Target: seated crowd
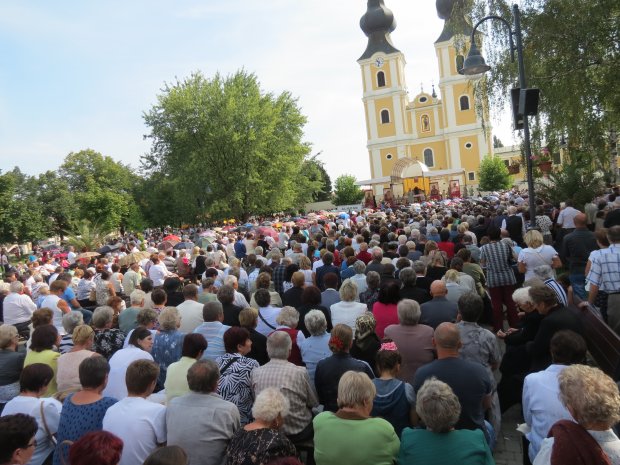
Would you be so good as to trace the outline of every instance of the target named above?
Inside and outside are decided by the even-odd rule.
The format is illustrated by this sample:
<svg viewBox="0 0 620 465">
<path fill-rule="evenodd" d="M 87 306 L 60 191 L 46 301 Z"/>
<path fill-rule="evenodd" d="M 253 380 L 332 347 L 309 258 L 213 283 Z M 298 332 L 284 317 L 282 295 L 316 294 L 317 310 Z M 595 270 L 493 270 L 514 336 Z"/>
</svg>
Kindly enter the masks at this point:
<svg viewBox="0 0 620 465">
<path fill-rule="evenodd" d="M 562 260 L 537 230 L 513 238 L 513 206 L 497 227 L 491 223 L 483 231 L 468 224 L 484 225 L 471 214 L 421 217 L 409 214 L 334 223 L 323 221 L 286 228 L 273 238 L 251 233 L 222 233 L 205 249 L 183 252 L 150 250 L 146 257 L 121 268 L 119 261 L 137 251 L 137 238 L 123 246 L 123 255 L 82 260 L 75 253 L 64 266 L 32 265 L 23 275 L 8 273 L 0 334 L 0 465 L 230 465 L 315 463 L 319 465 L 464 464 L 494 464 L 493 451 L 501 431 L 502 412 L 520 402 L 526 426 L 524 464 L 620 464 L 620 441 L 613 430 L 620 419 L 620 395 L 617 384 L 599 369 L 587 366 L 582 324 L 568 307 L 578 295 L 577 286 L 554 275 Z M 606 231 L 610 242 L 620 242 L 620 225 Z"/>
</svg>

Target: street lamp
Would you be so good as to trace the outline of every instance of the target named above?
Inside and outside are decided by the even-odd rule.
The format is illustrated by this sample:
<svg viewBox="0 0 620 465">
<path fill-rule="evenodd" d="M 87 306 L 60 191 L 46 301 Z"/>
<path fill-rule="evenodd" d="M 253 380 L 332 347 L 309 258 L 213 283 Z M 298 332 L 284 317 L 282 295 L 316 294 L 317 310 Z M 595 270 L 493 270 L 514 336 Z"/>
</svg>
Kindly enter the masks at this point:
<svg viewBox="0 0 620 465">
<path fill-rule="evenodd" d="M 526 171 L 529 196 L 530 222 L 530 229 L 535 228 L 536 224 L 535 220 L 536 212 L 531 153 L 531 144 L 528 115 L 536 114 L 538 101 L 538 89 L 527 89 L 523 56 L 522 34 L 520 20 L 520 12 L 517 4 L 513 5 L 514 31 L 508 21 L 502 17 L 493 15 L 485 17 L 478 21 L 471 32 L 470 49 L 467 57 L 464 61 L 462 72 L 466 75 L 476 75 L 484 73 L 492 69 L 486 63 L 475 41 L 475 34 L 479 26 L 484 22 L 491 19 L 501 21 L 508 29 L 511 62 L 515 62 L 515 51 L 517 56 L 520 89 L 517 93 L 513 93 L 513 111 L 515 118 L 515 129 L 523 128 L 526 163 Z"/>
</svg>

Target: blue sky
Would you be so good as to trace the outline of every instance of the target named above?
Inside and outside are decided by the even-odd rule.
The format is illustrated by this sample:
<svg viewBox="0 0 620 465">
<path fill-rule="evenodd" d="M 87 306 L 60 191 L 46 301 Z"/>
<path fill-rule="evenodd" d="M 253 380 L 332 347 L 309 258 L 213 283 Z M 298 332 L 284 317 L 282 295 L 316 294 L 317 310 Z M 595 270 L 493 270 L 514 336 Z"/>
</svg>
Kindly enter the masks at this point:
<svg viewBox="0 0 620 465">
<path fill-rule="evenodd" d="M 57 169 L 68 152 L 91 148 L 137 168 L 141 154 L 149 150 L 142 114 L 154 104 L 163 83 L 187 76 L 198 69 L 209 77 L 218 71 L 226 75 L 242 67 L 258 76 L 264 90 L 272 92 L 292 91 L 307 118 L 306 137 L 325 164 L 332 179 L 345 172 L 362 179 L 369 178 L 365 125 L 361 97 L 361 76 L 357 59 L 365 49 L 367 39 L 359 28 L 359 20 L 366 10 L 365 0 L 181 0 L 164 2 L 159 0 L 53 1 L 3 0 L 0 4 L 0 168 L 4 171 L 17 165 L 28 174 Z M 422 82 L 427 90 L 438 78 L 433 43 L 441 31 L 442 21 L 437 18 L 434 0 L 386 0 L 386 4 L 395 14 L 398 26 L 392 36 L 395 46 L 404 52 L 407 61 L 406 74 L 410 97 L 416 95 Z M 511 134 L 499 120 L 494 122 L 504 143 L 510 143 Z"/>
</svg>

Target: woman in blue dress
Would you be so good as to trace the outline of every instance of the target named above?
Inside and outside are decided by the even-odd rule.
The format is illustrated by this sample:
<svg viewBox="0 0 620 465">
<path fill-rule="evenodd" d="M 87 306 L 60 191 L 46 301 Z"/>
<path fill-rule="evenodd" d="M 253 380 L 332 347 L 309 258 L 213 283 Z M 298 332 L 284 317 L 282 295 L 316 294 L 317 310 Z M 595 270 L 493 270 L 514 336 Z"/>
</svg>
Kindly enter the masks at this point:
<svg viewBox="0 0 620 465">
<path fill-rule="evenodd" d="M 68 454 L 70 443 L 62 443 L 66 441 L 76 441 L 88 432 L 102 430 L 102 420 L 108 408 L 116 403 L 116 399 L 109 397 L 103 397 L 102 393 L 106 385 L 107 377 L 110 370 L 109 364 L 103 356 L 94 356 L 86 359 L 79 365 L 79 378 L 83 389 L 68 396 L 64 402 L 61 412 L 57 435 L 58 444 L 53 458 L 53 465 L 61 465 L 68 462 Z"/>
</svg>

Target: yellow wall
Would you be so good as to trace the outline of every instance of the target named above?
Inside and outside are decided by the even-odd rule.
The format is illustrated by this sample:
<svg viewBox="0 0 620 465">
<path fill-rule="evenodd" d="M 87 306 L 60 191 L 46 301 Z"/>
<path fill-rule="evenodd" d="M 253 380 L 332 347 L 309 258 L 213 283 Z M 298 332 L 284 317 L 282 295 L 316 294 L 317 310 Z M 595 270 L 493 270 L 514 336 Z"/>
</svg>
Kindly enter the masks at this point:
<svg viewBox="0 0 620 465">
<path fill-rule="evenodd" d="M 370 168 L 371 174 L 371 178 L 376 178 L 374 177 L 378 176 L 378 173 L 375 173 L 373 160 L 372 159 L 372 153 L 373 152 L 369 151 L 369 158 L 368 156 Z"/>
<path fill-rule="evenodd" d="M 393 166 L 397 159 L 397 151 L 396 147 L 392 147 L 388 148 L 380 149 L 380 153 L 382 172 L 382 176 L 387 176 L 391 175 L 392 170 Z M 391 154 L 392 158 L 389 160 L 386 158 L 387 154 Z"/>
<path fill-rule="evenodd" d="M 389 137 L 395 135 L 395 116 L 392 97 L 383 97 L 375 100 L 375 104 L 376 120 L 378 124 L 378 137 Z M 381 110 L 388 109 L 389 110 L 390 116 L 390 122 L 385 124 L 381 124 Z"/>
<path fill-rule="evenodd" d="M 475 105 L 471 90 L 469 83 L 455 83 L 453 86 L 453 97 L 454 99 L 453 106 L 455 110 L 456 118 L 456 124 L 459 125 L 474 124 L 476 121 Z M 469 98 L 469 110 L 461 111 L 460 108 L 460 104 L 459 100 L 462 95 L 467 95 Z"/>
<path fill-rule="evenodd" d="M 431 148 L 434 153 L 434 159 L 435 165 L 431 168 L 436 169 L 447 169 L 448 167 L 446 153 L 446 143 L 443 141 L 439 141 L 435 142 L 423 143 L 415 144 L 411 145 L 412 159 L 417 159 L 424 164 L 424 150 L 427 148 Z"/>
<path fill-rule="evenodd" d="M 366 103 L 364 106 L 365 115 L 366 119 L 367 138 L 369 141 L 371 137 L 370 127 L 369 116 L 368 107 Z"/>
<path fill-rule="evenodd" d="M 471 171 L 476 172 L 476 181 L 468 181 L 468 183 L 478 183 L 478 176 L 477 172 L 480 164 L 479 155 L 479 151 L 480 149 L 477 136 L 467 136 L 459 138 L 459 153 L 462 167 L 467 173 Z M 469 149 L 464 146 L 469 141 L 473 146 Z"/>
<path fill-rule="evenodd" d="M 392 86 L 392 76 L 391 76 L 389 60 L 385 60 L 382 67 L 378 67 L 373 64 L 370 65 L 370 69 L 372 82 L 372 89 L 377 90 Z M 383 71 L 385 76 L 385 81 L 386 87 L 378 87 L 377 82 L 377 74 L 379 71 Z"/>
<path fill-rule="evenodd" d="M 408 194 L 409 190 L 413 190 L 416 187 L 426 192 L 430 192 L 430 179 L 425 177 L 417 177 L 418 182 L 414 182 L 416 178 L 407 178 L 403 180 L 403 188 L 404 194 Z"/>
</svg>

